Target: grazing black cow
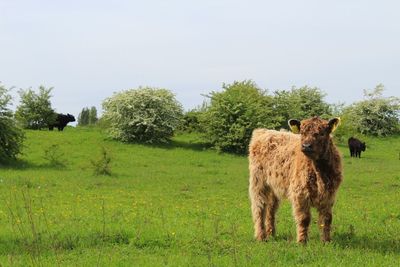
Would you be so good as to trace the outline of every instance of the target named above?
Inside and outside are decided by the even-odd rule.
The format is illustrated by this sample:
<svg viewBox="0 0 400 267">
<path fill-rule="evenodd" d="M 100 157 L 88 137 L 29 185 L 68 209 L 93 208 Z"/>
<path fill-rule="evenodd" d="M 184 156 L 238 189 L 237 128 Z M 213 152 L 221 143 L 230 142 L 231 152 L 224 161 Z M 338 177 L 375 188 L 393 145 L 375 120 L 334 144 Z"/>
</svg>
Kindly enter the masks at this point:
<svg viewBox="0 0 400 267">
<path fill-rule="evenodd" d="M 361 157 L 361 151 L 365 151 L 366 150 L 366 146 L 365 142 L 361 142 L 360 140 L 356 138 L 350 137 L 348 140 L 348 144 L 350 152 L 350 156 L 353 157 Z"/>
<path fill-rule="evenodd" d="M 70 122 L 74 122 L 75 121 L 75 117 L 73 115 L 69 114 L 65 115 L 66 114 L 56 114 L 54 122 L 49 124 L 49 130 L 51 131 L 55 128 L 53 127 L 57 127 L 59 131 L 63 131 L 64 127 Z"/>
</svg>

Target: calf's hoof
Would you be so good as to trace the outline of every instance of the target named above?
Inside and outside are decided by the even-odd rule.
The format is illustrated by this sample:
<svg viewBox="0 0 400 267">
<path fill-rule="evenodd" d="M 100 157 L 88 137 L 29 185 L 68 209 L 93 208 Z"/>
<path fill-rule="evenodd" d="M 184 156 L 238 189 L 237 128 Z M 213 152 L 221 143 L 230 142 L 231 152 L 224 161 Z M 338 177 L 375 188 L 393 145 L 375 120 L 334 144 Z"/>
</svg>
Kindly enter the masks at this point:
<svg viewBox="0 0 400 267">
<path fill-rule="evenodd" d="M 266 233 L 261 233 L 257 235 L 256 234 L 255 238 L 257 241 L 266 242 L 268 239 L 268 237 Z"/>
</svg>

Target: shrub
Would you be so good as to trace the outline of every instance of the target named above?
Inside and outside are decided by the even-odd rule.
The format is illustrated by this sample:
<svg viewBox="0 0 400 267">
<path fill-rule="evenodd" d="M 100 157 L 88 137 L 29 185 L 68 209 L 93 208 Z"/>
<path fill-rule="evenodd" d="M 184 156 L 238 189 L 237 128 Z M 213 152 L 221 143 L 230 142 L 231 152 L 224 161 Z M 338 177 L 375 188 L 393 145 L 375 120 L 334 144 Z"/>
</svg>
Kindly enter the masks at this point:
<svg viewBox="0 0 400 267">
<path fill-rule="evenodd" d="M 373 91 L 364 90 L 365 100 L 355 103 L 349 107 L 346 111 L 354 128 L 360 133 L 362 134 L 378 136 L 386 136 L 399 133 L 400 127 L 400 99 L 395 97 L 383 97 L 384 85 L 378 84 Z"/>
<path fill-rule="evenodd" d="M 59 145 L 57 144 L 53 144 L 44 149 L 44 154 L 43 158 L 49 162 L 49 166 L 50 165 L 54 167 L 64 167 L 65 165 L 66 160 L 64 158 L 63 160 L 64 154 L 61 150 Z"/>
<path fill-rule="evenodd" d="M 354 137 L 358 136 L 358 132 L 353 122 L 352 114 L 350 113 L 349 106 L 345 106 L 344 104 L 338 104 L 334 105 L 331 105 L 332 109 L 332 117 L 340 117 L 341 121 L 340 122 L 340 127 L 337 128 L 333 134 L 335 140 L 341 143 L 343 143 L 347 145 L 347 141 L 349 137 L 354 136 Z"/>
<path fill-rule="evenodd" d="M 300 119 L 304 119 L 315 116 L 319 116 L 326 119 L 331 115 L 330 105 L 323 100 L 326 94 L 322 92 L 318 87 L 312 87 L 304 86 L 300 88 L 293 87 L 290 91 L 285 90 L 279 91 L 274 91 L 274 109 L 283 117 L 279 125 L 283 128 L 287 128 L 287 121 L 293 118 Z"/>
<path fill-rule="evenodd" d="M 46 88 L 43 86 L 39 86 L 39 92 L 37 93 L 31 89 L 24 90 L 20 90 L 19 92 L 21 100 L 20 99 L 20 104 L 17 108 L 15 116 L 16 118 L 23 128 L 30 129 L 40 129 L 48 126 L 48 124 L 52 123 L 56 120 L 56 115 L 53 109 L 52 109 L 50 100 L 51 96 L 51 92 L 53 88 Z"/>
<path fill-rule="evenodd" d="M 223 151 L 243 154 L 247 153 L 248 147 L 252 132 L 256 128 L 264 127 L 271 128 L 275 128 L 281 119 L 274 113 L 272 105 L 272 97 L 268 95 L 266 91 L 259 89 L 253 81 L 247 80 L 240 82 L 236 81 L 232 84 L 223 84 L 223 92 L 213 92 L 209 95 L 210 99 L 210 104 L 203 116 L 201 116 L 201 123 L 204 130 L 206 140 L 219 150 Z"/>
<path fill-rule="evenodd" d="M 204 103 L 200 106 L 191 110 L 187 111 L 183 116 L 183 121 L 181 125 L 180 130 L 187 132 L 203 132 L 203 130 L 201 126 L 201 118 L 206 110 L 207 110 L 207 102 L 202 102 Z"/>
<path fill-rule="evenodd" d="M 162 142 L 167 142 L 173 134 L 175 129 L 180 125 L 182 118 L 182 107 L 171 92 L 165 89 L 151 88 L 148 87 L 135 90 L 134 89 L 121 92 L 114 95 L 103 102 L 104 115 L 103 116 L 109 126 L 109 134 L 114 138 L 126 142 L 130 142 L 134 141 L 147 143 Z"/>
<path fill-rule="evenodd" d="M 182 130 L 188 132 L 192 132 L 199 131 L 200 127 L 200 121 L 199 117 L 201 114 L 201 113 L 195 110 L 191 110 L 187 112 L 186 112 L 183 117 Z"/>
<path fill-rule="evenodd" d="M 108 132 L 108 129 L 112 128 L 111 127 L 111 123 L 102 116 L 102 117 L 99 118 L 96 124 L 96 127 L 100 129 L 102 131 Z"/>
<path fill-rule="evenodd" d="M 17 126 L 12 113 L 9 108 L 11 97 L 8 92 L 9 90 L 5 88 L 1 83 L 0 86 L 0 162 L 3 163 L 16 158 L 21 152 L 24 136 L 23 131 Z"/>
<path fill-rule="evenodd" d="M 93 168 L 94 174 L 94 175 L 98 176 L 99 175 L 111 175 L 111 165 L 110 167 L 111 161 L 111 156 L 107 149 L 106 150 L 103 146 L 101 150 L 101 156 L 94 160 L 91 160 L 91 164 Z"/>
</svg>

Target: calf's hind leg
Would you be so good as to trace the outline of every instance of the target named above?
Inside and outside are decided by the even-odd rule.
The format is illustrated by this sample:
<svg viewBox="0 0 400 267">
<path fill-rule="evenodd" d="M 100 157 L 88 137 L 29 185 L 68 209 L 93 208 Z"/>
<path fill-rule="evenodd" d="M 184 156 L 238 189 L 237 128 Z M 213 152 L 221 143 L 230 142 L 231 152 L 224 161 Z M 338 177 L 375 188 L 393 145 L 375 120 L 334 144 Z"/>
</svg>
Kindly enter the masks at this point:
<svg viewBox="0 0 400 267">
<path fill-rule="evenodd" d="M 267 198 L 265 192 L 266 188 L 262 184 L 258 184 L 257 182 L 250 178 L 250 183 L 249 192 L 251 203 L 251 208 L 254 226 L 255 238 L 260 241 L 264 241 L 267 239 L 267 235 L 265 226 L 266 210 L 266 206 Z"/>
<path fill-rule="evenodd" d="M 267 193 L 266 214 L 266 229 L 267 239 L 270 235 L 275 236 L 276 230 L 275 219 L 275 215 L 279 206 L 279 200 L 271 190 Z"/>
</svg>

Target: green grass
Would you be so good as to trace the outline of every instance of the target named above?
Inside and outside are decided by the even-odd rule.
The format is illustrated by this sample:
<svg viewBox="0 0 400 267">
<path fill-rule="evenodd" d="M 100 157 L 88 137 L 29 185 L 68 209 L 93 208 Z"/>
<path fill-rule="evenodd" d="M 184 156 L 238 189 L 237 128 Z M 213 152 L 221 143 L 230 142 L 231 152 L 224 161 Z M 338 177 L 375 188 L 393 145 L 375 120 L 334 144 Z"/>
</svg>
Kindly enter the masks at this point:
<svg viewBox="0 0 400 267">
<path fill-rule="evenodd" d="M 346 147 L 340 146 L 344 156 L 344 182 L 340 188 L 334 209 L 333 242 L 324 246 L 320 241 L 314 213 L 309 242 L 306 247 L 295 243 L 295 228 L 289 203 L 284 201 L 279 210 L 277 220 L 277 236 L 268 243 L 260 243 L 253 240 L 253 229 L 248 197 L 248 180 L 247 161 L 245 157 L 223 154 L 205 148 L 194 135 L 182 135 L 175 137 L 171 145 L 153 146 L 120 143 L 107 139 L 98 129 L 68 128 L 64 132 L 28 131 L 24 155 L 18 164 L 0 168 L 0 262 L 2 266 L 18 265 L 69 266 L 292 266 L 300 265 L 321 266 L 397 266 L 400 261 L 400 137 L 367 140 L 367 150 L 360 159 L 350 158 Z M 95 176 L 92 161 L 99 160 L 103 146 L 111 157 L 111 176 Z M 54 153 L 56 162 L 45 158 L 45 151 L 51 151 L 52 147 L 57 147 L 61 153 Z M 60 159 L 65 164 L 58 164 Z"/>
</svg>

